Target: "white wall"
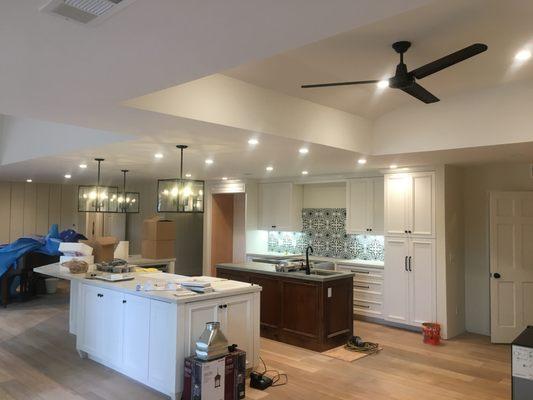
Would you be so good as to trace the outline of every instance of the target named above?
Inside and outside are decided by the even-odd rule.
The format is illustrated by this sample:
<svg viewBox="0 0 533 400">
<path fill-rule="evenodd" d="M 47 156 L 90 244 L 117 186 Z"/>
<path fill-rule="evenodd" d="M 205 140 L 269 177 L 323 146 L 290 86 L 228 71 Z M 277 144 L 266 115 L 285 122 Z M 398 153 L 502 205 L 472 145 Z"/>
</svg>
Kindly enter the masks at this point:
<svg viewBox="0 0 533 400">
<path fill-rule="evenodd" d="M 37 234 L 46 235 L 51 224 L 58 223 L 60 231 L 70 228 L 77 230 L 79 217 L 77 210 L 77 186 L 73 185 L 9 182 L 0 182 L 0 243 L 9 243 L 23 236 Z"/>
<path fill-rule="evenodd" d="M 398 109 L 382 116 L 375 121 L 372 136 L 373 140 L 372 151 L 373 155 L 396 154 L 493 145 L 533 141 L 533 114 L 530 109 L 533 101 L 533 82 L 520 82 L 512 85 L 503 85 L 443 100 L 437 103 L 429 105 L 416 104 Z"/>
<path fill-rule="evenodd" d="M 453 337 L 465 331 L 465 279 L 464 256 L 464 199 L 463 190 L 464 172 L 461 168 L 453 166 L 445 166 L 445 223 L 446 285 L 447 331 L 448 337 Z"/>
<path fill-rule="evenodd" d="M 334 183 L 329 183 L 307 184 L 303 185 L 303 208 L 346 208 L 346 184 L 343 182 L 336 182 Z"/>
<path fill-rule="evenodd" d="M 530 175 L 529 164 L 522 163 L 518 164 L 491 164 L 464 168 L 464 186 L 465 238 L 465 277 L 466 327 L 467 331 L 488 335 L 490 334 L 489 246 L 489 191 L 497 190 L 518 191 L 528 191 L 533 190 L 533 180 Z"/>
</svg>

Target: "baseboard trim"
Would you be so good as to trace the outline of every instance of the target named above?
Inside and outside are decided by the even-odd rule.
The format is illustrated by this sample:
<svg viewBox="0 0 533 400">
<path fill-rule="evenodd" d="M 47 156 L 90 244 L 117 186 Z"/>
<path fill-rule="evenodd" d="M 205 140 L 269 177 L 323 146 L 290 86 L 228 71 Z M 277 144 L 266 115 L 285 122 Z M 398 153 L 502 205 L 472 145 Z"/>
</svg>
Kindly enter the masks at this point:
<svg viewBox="0 0 533 400">
<path fill-rule="evenodd" d="M 391 327 L 410 331 L 419 333 L 422 332 L 422 328 L 393 322 L 385 320 L 385 319 L 354 314 L 354 319 L 356 320 L 378 324 Z M 356 335 L 356 329 L 354 329 L 354 335 Z"/>
</svg>

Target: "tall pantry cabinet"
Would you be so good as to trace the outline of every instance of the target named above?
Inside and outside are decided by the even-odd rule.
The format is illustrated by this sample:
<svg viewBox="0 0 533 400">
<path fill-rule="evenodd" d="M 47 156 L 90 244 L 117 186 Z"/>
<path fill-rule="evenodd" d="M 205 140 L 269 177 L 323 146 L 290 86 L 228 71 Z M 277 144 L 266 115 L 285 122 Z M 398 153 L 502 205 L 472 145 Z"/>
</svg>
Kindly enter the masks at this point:
<svg viewBox="0 0 533 400">
<path fill-rule="evenodd" d="M 435 172 L 416 172 L 414 173 L 398 173 L 385 175 L 384 190 L 384 223 L 385 241 L 384 304 L 383 315 L 386 320 L 402 324 L 417 326 L 424 322 L 436 321 L 436 284 L 435 257 L 436 253 L 435 240 Z"/>
</svg>

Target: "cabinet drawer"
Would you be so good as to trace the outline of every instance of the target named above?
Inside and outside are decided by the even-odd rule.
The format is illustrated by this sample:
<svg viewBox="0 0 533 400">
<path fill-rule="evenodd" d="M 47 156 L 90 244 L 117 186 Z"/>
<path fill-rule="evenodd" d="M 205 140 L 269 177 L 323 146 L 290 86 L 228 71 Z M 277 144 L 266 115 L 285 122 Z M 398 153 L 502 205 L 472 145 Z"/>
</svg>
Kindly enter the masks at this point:
<svg viewBox="0 0 533 400">
<path fill-rule="evenodd" d="M 355 302 L 359 300 L 367 301 L 371 301 L 382 302 L 383 295 L 379 292 L 374 292 L 356 289 L 354 287 L 353 297 Z"/>
<path fill-rule="evenodd" d="M 354 280 L 361 281 L 365 281 L 365 282 L 374 280 L 375 281 L 379 281 L 383 280 L 383 270 L 375 268 L 354 266 L 341 265 L 337 265 L 337 270 L 341 271 L 345 271 L 354 273 Z"/>
<path fill-rule="evenodd" d="M 353 308 L 354 314 L 366 315 L 371 316 L 376 316 L 378 317 L 382 315 L 382 303 L 374 301 L 358 300 L 354 299 Z"/>
<path fill-rule="evenodd" d="M 361 280 L 356 280 L 354 279 L 353 283 L 354 295 L 356 291 L 359 292 L 367 292 L 376 293 L 382 295 L 383 293 L 383 284 L 380 282 L 372 282 Z"/>
</svg>

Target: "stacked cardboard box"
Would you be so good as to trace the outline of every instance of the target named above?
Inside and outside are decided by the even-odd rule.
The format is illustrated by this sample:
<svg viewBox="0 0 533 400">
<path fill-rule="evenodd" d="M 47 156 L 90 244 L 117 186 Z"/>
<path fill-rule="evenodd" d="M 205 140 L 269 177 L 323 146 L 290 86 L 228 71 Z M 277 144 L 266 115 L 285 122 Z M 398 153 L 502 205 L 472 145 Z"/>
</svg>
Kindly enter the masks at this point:
<svg viewBox="0 0 533 400">
<path fill-rule="evenodd" d="M 156 216 L 145 220 L 144 219 L 142 233 L 142 244 L 141 249 L 142 257 L 150 259 L 160 259 L 175 258 L 175 250 L 176 226 L 174 221 L 162 219 Z"/>
<path fill-rule="evenodd" d="M 80 243 L 83 243 L 93 248 L 94 262 L 98 263 L 103 262 L 111 262 L 114 258 L 114 251 L 116 246 L 118 242 L 118 238 L 111 236 L 107 236 L 103 237 L 99 237 L 94 239 L 86 240 L 81 240 Z"/>
<path fill-rule="evenodd" d="M 199 360 L 194 357 L 189 357 L 185 359 L 183 400 L 240 400 L 245 398 L 246 358 L 246 352 L 237 350 L 222 358 L 210 361 Z"/>
</svg>

